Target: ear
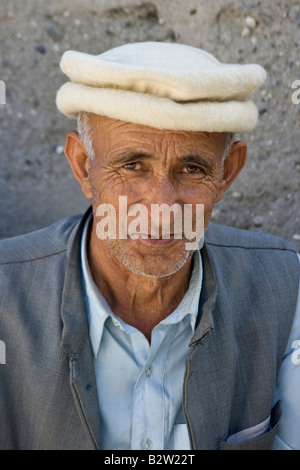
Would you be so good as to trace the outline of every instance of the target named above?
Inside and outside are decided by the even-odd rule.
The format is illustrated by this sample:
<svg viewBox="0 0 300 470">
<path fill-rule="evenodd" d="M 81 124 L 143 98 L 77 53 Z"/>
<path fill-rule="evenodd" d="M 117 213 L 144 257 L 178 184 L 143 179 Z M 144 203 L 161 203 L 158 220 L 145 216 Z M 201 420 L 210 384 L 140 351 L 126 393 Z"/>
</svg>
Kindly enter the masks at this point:
<svg viewBox="0 0 300 470">
<path fill-rule="evenodd" d="M 84 145 L 77 132 L 73 131 L 68 133 L 66 137 L 65 148 L 65 154 L 68 160 L 72 170 L 76 178 L 79 183 L 84 194 L 88 199 L 92 199 L 92 194 L 89 182 L 88 174 L 89 168 L 89 159 Z"/>
<path fill-rule="evenodd" d="M 225 192 L 231 185 L 238 175 L 244 166 L 246 162 L 247 154 L 247 144 L 243 141 L 236 141 L 232 146 L 227 157 L 224 162 L 223 173 L 223 179 L 220 186 L 217 200 L 214 202 L 217 202 L 221 200 Z"/>
</svg>

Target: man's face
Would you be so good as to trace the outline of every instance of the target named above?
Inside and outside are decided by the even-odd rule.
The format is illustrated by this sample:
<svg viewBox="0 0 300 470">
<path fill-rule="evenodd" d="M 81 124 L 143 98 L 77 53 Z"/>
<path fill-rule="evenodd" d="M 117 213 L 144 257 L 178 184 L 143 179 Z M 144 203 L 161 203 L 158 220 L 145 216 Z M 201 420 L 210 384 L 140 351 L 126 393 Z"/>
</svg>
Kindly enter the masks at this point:
<svg viewBox="0 0 300 470">
<path fill-rule="evenodd" d="M 92 115 L 92 122 L 94 133 L 93 140 L 95 155 L 89 166 L 89 178 L 94 214 L 100 204 L 109 203 L 115 207 L 117 216 L 116 221 L 118 234 L 119 206 L 119 196 L 126 196 L 128 207 L 134 204 L 142 204 L 151 215 L 151 204 L 166 204 L 170 206 L 177 204 L 183 209 L 185 204 L 193 204 L 193 229 L 196 225 L 196 204 L 204 204 L 204 225 L 207 226 L 215 202 L 219 199 L 223 173 L 222 155 L 225 136 L 219 133 L 188 132 L 159 130 L 144 126 Z M 192 257 L 192 252 L 186 249 L 186 238 L 176 239 L 172 236 L 175 217 L 171 211 L 170 239 L 150 239 L 150 227 L 147 234 L 140 234 L 138 239 L 126 238 L 128 239 L 110 239 L 99 242 L 107 244 L 107 248 L 132 272 L 150 276 L 164 276 L 172 274 L 182 267 Z M 159 219 L 160 229 L 163 220 Z"/>
</svg>

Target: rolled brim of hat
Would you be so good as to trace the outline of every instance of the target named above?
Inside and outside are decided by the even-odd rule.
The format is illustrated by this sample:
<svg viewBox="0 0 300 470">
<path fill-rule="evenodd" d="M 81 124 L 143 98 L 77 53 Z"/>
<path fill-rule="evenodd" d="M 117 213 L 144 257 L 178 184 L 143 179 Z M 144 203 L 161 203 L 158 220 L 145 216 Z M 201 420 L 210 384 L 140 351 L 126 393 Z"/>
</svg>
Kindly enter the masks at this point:
<svg viewBox="0 0 300 470">
<path fill-rule="evenodd" d="M 255 105 L 251 100 L 241 101 L 208 102 L 204 101 L 187 103 L 179 103 L 166 98 L 158 98 L 151 95 L 122 90 L 91 87 L 78 83 L 68 82 L 61 87 L 57 95 L 57 105 L 59 110 L 70 118 L 77 118 L 80 112 L 84 111 L 115 119 L 161 129 L 172 130 L 219 132 L 247 132 L 253 129 L 257 121 L 258 113 Z"/>
<path fill-rule="evenodd" d="M 84 111 L 125 121 L 161 129 L 175 130 L 219 132 L 248 132 L 255 127 L 258 116 L 257 106 L 249 99 L 250 94 L 264 82 L 267 72 L 257 64 L 240 65 L 222 64 L 210 54 L 194 47 L 170 43 L 137 43 L 121 46 L 96 56 L 68 50 L 63 56 L 61 62 L 61 69 L 71 80 L 63 85 L 58 91 L 56 101 L 58 109 L 69 118 L 77 118 L 79 113 Z"/>
</svg>

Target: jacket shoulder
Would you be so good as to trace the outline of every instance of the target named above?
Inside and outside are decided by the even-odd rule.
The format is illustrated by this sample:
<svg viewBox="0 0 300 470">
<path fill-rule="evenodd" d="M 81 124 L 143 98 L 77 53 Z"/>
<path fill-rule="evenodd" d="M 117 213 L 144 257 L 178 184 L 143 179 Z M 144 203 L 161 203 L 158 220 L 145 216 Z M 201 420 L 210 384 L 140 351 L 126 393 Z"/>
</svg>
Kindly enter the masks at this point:
<svg viewBox="0 0 300 470">
<path fill-rule="evenodd" d="M 277 236 L 259 232 L 250 231 L 233 227 L 210 223 L 205 233 L 205 244 L 223 247 L 254 249 L 286 250 L 296 252 L 296 247 L 294 243 L 286 240 Z"/>
<path fill-rule="evenodd" d="M 34 260 L 54 255 L 66 251 L 69 237 L 72 231 L 81 219 L 83 215 L 74 215 L 62 219 L 55 223 L 45 228 L 26 234 L 0 240 L 0 264 L 5 264 L 25 262 Z"/>
</svg>

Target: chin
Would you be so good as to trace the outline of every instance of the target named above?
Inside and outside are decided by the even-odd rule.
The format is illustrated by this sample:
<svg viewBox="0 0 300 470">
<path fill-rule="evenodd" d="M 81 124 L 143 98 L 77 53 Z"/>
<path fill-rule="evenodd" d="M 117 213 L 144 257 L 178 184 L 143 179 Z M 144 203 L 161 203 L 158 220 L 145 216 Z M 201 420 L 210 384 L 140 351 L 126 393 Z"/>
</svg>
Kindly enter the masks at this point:
<svg viewBox="0 0 300 470">
<path fill-rule="evenodd" d="M 147 250 L 142 252 L 135 249 L 128 249 L 128 246 L 122 243 L 110 243 L 108 244 L 114 255 L 123 265 L 128 270 L 132 273 L 148 277 L 163 278 L 172 275 L 181 269 L 191 258 L 193 253 L 191 251 L 183 249 L 176 250 L 176 253 L 168 254 L 162 250 Z"/>
</svg>

